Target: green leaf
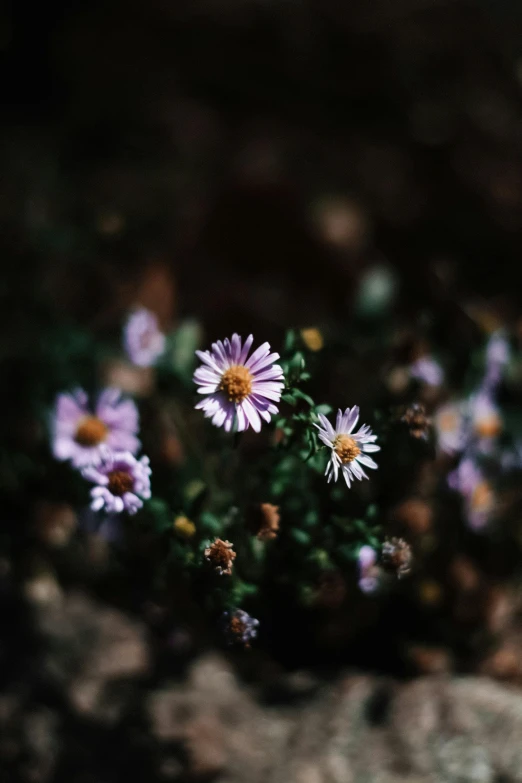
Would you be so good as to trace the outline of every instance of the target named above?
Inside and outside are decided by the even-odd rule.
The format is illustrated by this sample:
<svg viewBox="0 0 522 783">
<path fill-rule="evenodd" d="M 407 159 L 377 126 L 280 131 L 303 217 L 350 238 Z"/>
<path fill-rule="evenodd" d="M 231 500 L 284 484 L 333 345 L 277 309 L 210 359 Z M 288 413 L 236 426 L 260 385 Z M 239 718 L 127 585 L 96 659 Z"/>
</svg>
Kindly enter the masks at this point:
<svg viewBox="0 0 522 783">
<path fill-rule="evenodd" d="M 284 344 L 284 348 L 285 352 L 289 352 L 295 347 L 296 341 L 296 334 L 295 330 L 289 329 L 286 334 Z"/>
<path fill-rule="evenodd" d="M 175 370 L 182 373 L 186 373 L 191 370 L 195 360 L 195 351 L 201 343 L 202 337 L 202 329 L 199 323 L 193 319 L 186 319 L 168 338 L 168 353 L 170 357 L 170 361 Z"/>
<path fill-rule="evenodd" d="M 320 404 L 315 407 L 315 412 L 318 414 L 327 415 L 331 413 L 333 409 L 331 405 L 327 404 Z"/>
<path fill-rule="evenodd" d="M 299 389 L 295 389 L 294 388 L 293 393 L 297 398 L 302 400 L 312 407 L 314 407 L 315 404 L 311 397 Z"/>
<path fill-rule="evenodd" d="M 208 535 L 217 535 L 221 532 L 222 528 L 222 524 L 219 518 L 213 514 L 209 512 L 203 512 L 200 517 L 199 521 L 199 525 L 204 533 Z"/>
<path fill-rule="evenodd" d="M 294 541 L 299 544 L 303 546 L 307 546 L 311 543 L 311 539 L 310 535 L 306 532 L 299 529 L 295 528 L 291 530 L 290 534 Z"/>
</svg>

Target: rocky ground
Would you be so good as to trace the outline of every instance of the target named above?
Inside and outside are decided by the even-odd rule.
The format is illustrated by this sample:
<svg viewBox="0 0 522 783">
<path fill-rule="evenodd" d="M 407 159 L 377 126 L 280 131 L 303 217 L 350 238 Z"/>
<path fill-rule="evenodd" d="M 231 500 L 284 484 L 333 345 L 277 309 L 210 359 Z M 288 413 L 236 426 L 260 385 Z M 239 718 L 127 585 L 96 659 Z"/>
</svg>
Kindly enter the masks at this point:
<svg viewBox="0 0 522 783">
<path fill-rule="evenodd" d="M 3 781 L 80 781 L 84 783 L 134 779 L 188 782 L 216 780 L 231 783 L 350 783 L 354 781 L 428 783 L 434 781 L 496 783 L 522 780 L 522 692 L 484 678 L 432 675 L 401 682 L 382 676 L 344 673 L 328 681 L 300 671 L 263 685 L 244 685 L 224 656 L 209 652 L 193 662 L 185 676 L 175 679 L 154 675 L 145 627 L 115 609 L 97 605 L 80 593 L 42 604 L 36 611 L 38 639 L 23 683 L 15 680 L 0 699 L 0 756 Z"/>
</svg>

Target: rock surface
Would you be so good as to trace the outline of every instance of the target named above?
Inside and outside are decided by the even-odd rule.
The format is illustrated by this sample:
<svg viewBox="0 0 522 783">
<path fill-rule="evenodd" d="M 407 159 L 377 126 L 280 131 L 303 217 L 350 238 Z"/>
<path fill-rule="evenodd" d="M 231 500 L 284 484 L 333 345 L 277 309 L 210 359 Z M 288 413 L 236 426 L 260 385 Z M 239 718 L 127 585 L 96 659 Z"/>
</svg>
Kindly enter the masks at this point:
<svg viewBox="0 0 522 783">
<path fill-rule="evenodd" d="M 453 677 L 444 672 L 403 682 L 375 675 L 345 674 L 330 682 L 319 681 L 303 671 L 266 686 L 244 686 L 225 657 L 210 652 L 195 660 L 182 683 L 155 676 L 144 624 L 111 607 L 101 606 L 81 594 L 72 594 L 60 601 L 38 607 L 38 625 L 42 644 L 26 680 L 14 682 L 0 700 L 0 769 L 2 782 L 52 783 L 107 783 L 128 779 L 180 783 L 219 781 L 223 783 L 470 783 L 516 783 L 522 780 L 522 692 L 517 687 L 500 684 L 484 677 Z"/>
<path fill-rule="evenodd" d="M 263 706 L 239 685 L 224 661 L 217 657 L 208 657 L 196 662 L 185 686 L 157 691 L 149 698 L 148 707 L 153 733 L 161 744 L 180 743 L 186 754 L 185 775 L 194 780 L 211 774 L 228 783 L 361 783 L 368 781 L 383 783 L 431 783 L 438 781 L 461 783 L 490 783 L 522 780 L 522 693 L 481 678 L 451 678 L 425 677 L 404 684 L 373 676 L 349 675 L 319 689 L 311 699 L 297 707 Z"/>
</svg>

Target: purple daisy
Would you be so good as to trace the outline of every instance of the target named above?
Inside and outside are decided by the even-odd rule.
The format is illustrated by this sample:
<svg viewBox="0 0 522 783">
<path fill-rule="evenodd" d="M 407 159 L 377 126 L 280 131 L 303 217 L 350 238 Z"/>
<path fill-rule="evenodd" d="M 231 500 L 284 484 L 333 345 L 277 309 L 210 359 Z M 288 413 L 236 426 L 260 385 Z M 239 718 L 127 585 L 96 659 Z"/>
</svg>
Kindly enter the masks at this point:
<svg viewBox="0 0 522 783">
<path fill-rule="evenodd" d="M 97 512 L 103 508 L 109 513 L 120 513 L 125 510 L 130 514 L 135 514 L 143 504 L 142 499 L 147 499 L 151 497 L 149 457 L 144 456 L 138 460 L 129 452 L 121 451 L 115 452 L 105 449 L 103 453 L 101 465 L 96 466 L 92 465 L 83 469 L 82 476 L 97 485 L 91 490 L 91 509 Z"/>
<path fill-rule="evenodd" d="M 245 431 L 250 425 L 257 432 L 261 430 L 262 420 L 269 422 L 278 409 L 274 403 L 279 402 L 284 385 L 284 377 L 281 367 L 274 362 L 280 357 L 278 353 L 270 353 L 270 345 L 266 341 L 248 357 L 253 341 L 253 335 L 249 336 L 244 343 L 238 334 L 234 334 L 230 340 L 218 341 L 212 344 L 212 351 L 196 351 L 197 355 L 204 364 L 195 371 L 194 381 L 198 386 L 198 393 L 206 396 L 195 407 L 203 410 L 205 417 L 211 418 L 214 426 L 223 426 L 227 432 L 231 431 L 236 421 L 237 431 Z"/>
<path fill-rule="evenodd" d="M 320 424 L 313 424 L 319 431 L 319 437 L 323 444 L 331 449 L 331 455 L 325 472 L 329 483 L 333 479 L 337 481 L 340 469 L 348 488 L 354 478 L 361 480 L 368 477 L 362 466 L 373 469 L 378 467 L 374 460 L 369 456 L 369 452 L 377 452 L 381 448 L 374 443 L 378 436 L 373 435 L 368 425 L 362 425 L 357 433 L 353 432 L 359 418 L 359 406 L 346 409 L 343 415 L 342 410 L 338 410 L 335 429 L 323 414 L 319 414 Z"/>
<path fill-rule="evenodd" d="M 100 462 L 104 446 L 114 450 L 136 453 L 141 443 L 136 436 L 139 426 L 138 411 L 133 401 L 122 399 L 120 391 L 112 388 L 106 388 L 99 396 L 93 413 L 89 406 L 87 394 L 79 388 L 71 394 L 65 393 L 59 394 L 56 400 L 52 427 L 53 453 L 57 460 L 70 460 L 75 467 L 80 468 Z"/>
<path fill-rule="evenodd" d="M 124 346 L 131 361 L 136 365 L 143 367 L 150 367 L 165 350 L 166 338 L 159 328 L 157 317 L 154 313 L 145 308 L 139 308 L 130 314 L 124 328 Z"/>
<path fill-rule="evenodd" d="M 448 477 L 448 483 L 451 488 L 460 493 L 464 500 L 465 515 L 469 526 L 476 531 L 482 530 L 488 523 L 493 513 L 495 506 L 495 495 L 493 487 L 482 471 L 472 458 L 466 456 L 459 465 Z"/>
</svg>

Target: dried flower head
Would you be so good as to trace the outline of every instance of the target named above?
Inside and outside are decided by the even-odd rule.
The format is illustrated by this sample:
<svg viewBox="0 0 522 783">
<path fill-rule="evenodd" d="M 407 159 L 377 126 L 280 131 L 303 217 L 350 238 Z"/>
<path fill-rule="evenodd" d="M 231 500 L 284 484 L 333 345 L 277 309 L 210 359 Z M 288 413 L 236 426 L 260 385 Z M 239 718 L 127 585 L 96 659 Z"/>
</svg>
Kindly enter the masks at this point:
<svg viewBox="0 0 522 783">
<path fill-rule="evenodd" d="M 239 644 L 249 648 L 251 642 L 257 635 L 257 630 L 259 625 L 259 621 L 251 616 L 246 612 L 240 609 L 237 609 L 231 612 L 224 612 L 223 617 L 224 630 L 226 638 L 229 644 Z"/>
<path fill-rule="evenodd" d="M 411 569 L 412 557 L 412 551 L 410 546 L 403 538 L 393 537 L 385 540 L 382 547 L 381 556 L 382 563 L 384 568 L 395 573 L 399 579 L 403 577 L 409 573 Z"/>
<path fill-rule="evenodd" d="M 264 343 L 248 357 L 254 339 L 251 334 L 243 344 L 239 335 L 234 334 L 230 340 L 218 341 L 212 345 L 212 351 L 195 351 L 203 363 L 194 373 L 194 381 L 198 387 L 198 393 L 206 396 L 195 407 L 203 410 L 205 417 L 210 418 L 215 426 L 223 426 L 227 432 L 231 431 L 235 423 L 239 432 L 246 430 L 250 426 L 257 432 L 261 431 L 262 421 L 270 422 L 272 415 L 279 411 L 275 403 L 279 402 L 284 385 L 284 379 L 281 367 L 275 363 L 280 355 L 276 353 L 270 353 L 270 346 L 268 342 Z"/>
<path fill-rule="evenodd" d="M 70 460 L 75 467 L 80 468 L 92 464 L 98 464 L 101 460 L 103 451 L 108 447 L 114 450 L 136 453 L 141 443 L 136 436 L 139 426 L 138 413 L 135 403 L 130 400 L 122 400 L 120 390 L 107 388 L 99 396 L 93 413 L 89 408 L 87 395 L 81 388 L 70 394 L 65 393 L 59 394 L 56 400 L 53 422 L 53 453 L 58 460 Z"/>
<path fill-rule="evenodd" d="M 232 572 L 233 562 L 236 557 L 236 552 L 233 551 L 233 544 L 228 541 L 224 541 L 217 537 L 214 542 L 207 547 L 204 551 L 205 558 L 220 575 L 231 575 Z"/>
<path fill-rule="evenodd" d="M 419 439 L 428 440 L 429 432 L 431 425 L 431 420 L 426 414 L 425 407 L 420 403 L 412 403 L 404 412 L 400 421 L 406 424 L 412 437 Z"/>
<path fill-rule="evenodd" d="M 338 410 L 335 429 L 324 415 L 319 414 L 320 424 L 313 424 L 318 428 L 320 440 L 332 451 L 325 471 L 329 482 L 333 479 L 337 481 L 340 470 L 348 487 L 352 486 L 351 481 L 355 478 L 359 479 L 368 478 L 362 466 L 373 469 L 378 467 L 368 453 L 379 451 L 380 447 L 374 443 L 378 436 L 372 434 L 369 425 L 362 425 L 357 433 L 353 432 L 359 419 L 359 406 L 345 409 L 344 415 L 340 409 Z"/>
<path fill-rule="evenodd" d="M 250 510 L 248 522 L 250 529 L 257 538 L 262 541 L 267 541 L 276 538 L 279 530 L 280 515 L 279 511 L 279 507 L 269 503 L 261 503 Z"/>
<path fill-rule="evenodd" d="M 176 533 L 179 536 L 186 539 L 191 538 L 196 532 L 196 525 L 189 519 L 185 516 L 181 515 L 175 518 L 173 526 Z"/>
</svg>

